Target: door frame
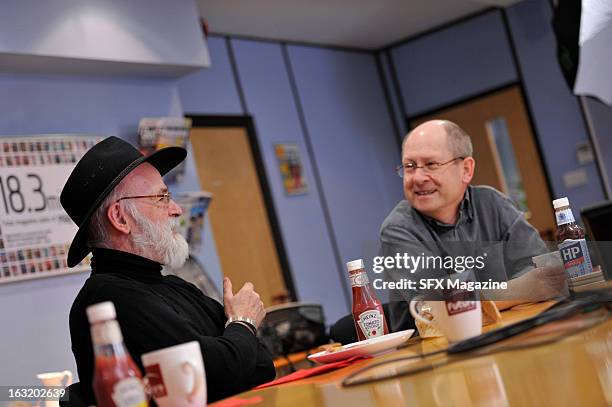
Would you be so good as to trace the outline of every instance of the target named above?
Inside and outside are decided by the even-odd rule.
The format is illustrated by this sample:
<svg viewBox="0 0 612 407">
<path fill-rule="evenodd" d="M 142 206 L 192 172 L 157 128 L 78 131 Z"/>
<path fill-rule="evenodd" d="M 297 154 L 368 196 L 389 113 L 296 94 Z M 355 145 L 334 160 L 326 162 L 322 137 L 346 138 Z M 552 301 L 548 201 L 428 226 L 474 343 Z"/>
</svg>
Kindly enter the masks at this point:
<svg viewBox="0 0 612 407">
<path fill-rule="evenodd" d="M 284 282 L 287 290 L 294 301 L 298 301 L 297 294 L 289 263 L 288 258 L 277 215 L 268 179 L 263 162 L 263 156 L 260 149 L 252 117 L 248 115 L 204 115 L 185 113 L 185 117 L 191 119 L 193 128 L 220 127 L 240 127 L 245 129 L 248 139 L 261 189 L 268 218 Z"/>
<path fill-rule="evenodd" d="M 549 196 L 554 197 L 552 185 L 548 167 L 543 152 L 539 137 L 525 94 L 521 81 L 511 81 L 500 86 L 489 89 L 454 101 L 414 115 L 405 115 L 406 127 L 410 133 L 413 129 L 411 123 L 412 121 L 441 112 L 447 109 L 456 107 L 463 104 L 477 100 L 483 97 L 489 96 L 495 93 L 515 87 L 518 89 L 526 112 L 530 129 L 533 135 L 536 148 L 537 155 L 542 165 L 545 181 Z"/>
</svg>

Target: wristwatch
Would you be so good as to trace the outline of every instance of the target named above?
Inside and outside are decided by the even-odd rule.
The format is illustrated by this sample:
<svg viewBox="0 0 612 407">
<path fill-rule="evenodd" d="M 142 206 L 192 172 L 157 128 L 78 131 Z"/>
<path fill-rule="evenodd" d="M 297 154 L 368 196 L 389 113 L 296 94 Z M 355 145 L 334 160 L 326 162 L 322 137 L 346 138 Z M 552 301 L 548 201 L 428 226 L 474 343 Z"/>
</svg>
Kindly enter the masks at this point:
<svg viewBox="0 0 612 407">
<path fill-rule="evenodd" d="M 236 322 L 242 323 L 252 330 L 253 334 L 255 334 L 256 336 L 257 330 L 255 320 L 252 319 L 247 317 L 239 316 L 231 316 L 233 317 L 229 317 L 225 325 L 225 329 L 230 324 Z"/>
</svg>

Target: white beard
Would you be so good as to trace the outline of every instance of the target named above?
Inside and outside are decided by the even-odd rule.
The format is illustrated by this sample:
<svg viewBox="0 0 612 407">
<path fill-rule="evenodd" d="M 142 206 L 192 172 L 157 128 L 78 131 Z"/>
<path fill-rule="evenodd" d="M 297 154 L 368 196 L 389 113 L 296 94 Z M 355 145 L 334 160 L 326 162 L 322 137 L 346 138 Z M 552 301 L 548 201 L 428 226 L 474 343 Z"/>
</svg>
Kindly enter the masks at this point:
<svg viewBox="0 0 612 407">
<path fill-rule="evenodd" d="M 160 225 L 153 223 L 136 211 L 132 211 L 132 215 L 142 232 L 136 232 L 132 234 L 132 239 L 134 246 L 141 256 L 151 259 L 171 268 L 180 268 L 185 262 L 189 255 L 189 249 L 188 244 L 182 235 L 173 231 L 178 228 L 178 218 L 171 218 L 166 224 Z"/>
</svg>

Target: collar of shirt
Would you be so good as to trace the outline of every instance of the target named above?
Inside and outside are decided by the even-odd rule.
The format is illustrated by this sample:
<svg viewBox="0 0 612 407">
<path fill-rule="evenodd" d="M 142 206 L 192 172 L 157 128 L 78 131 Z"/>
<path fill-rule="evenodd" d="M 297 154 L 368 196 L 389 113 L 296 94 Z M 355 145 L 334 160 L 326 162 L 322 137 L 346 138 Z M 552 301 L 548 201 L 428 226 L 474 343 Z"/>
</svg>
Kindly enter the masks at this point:
<svg viewBox="0 0 612 407">
<path fill-rule="evenodd" d="M 471 201 L 471 187 L 469 185 L 459 206 L 459 212 L 457 220 L 455 224 L 447 224 L 425 215 L 412 208 L 416 212 L 423 218 L 425 222 L 435 229 L 444 231 L 452 229 L 457 227 L 464 223 L 468 220 L 473 220 L 474 215 L 474 211 L 473 204 Z"/>
<path fill-rule="evenodd" d="M 93 256 L 91 262 L 91 266 L 93 274 L 117 273 L 139 281 L 147 283 L 159 282 L 163 279 L 162 272 L 162 265 L 154 261 L 134 254 L 117 250 L 101 248 L 93 248 L 92 251 Z"/>
</svg>

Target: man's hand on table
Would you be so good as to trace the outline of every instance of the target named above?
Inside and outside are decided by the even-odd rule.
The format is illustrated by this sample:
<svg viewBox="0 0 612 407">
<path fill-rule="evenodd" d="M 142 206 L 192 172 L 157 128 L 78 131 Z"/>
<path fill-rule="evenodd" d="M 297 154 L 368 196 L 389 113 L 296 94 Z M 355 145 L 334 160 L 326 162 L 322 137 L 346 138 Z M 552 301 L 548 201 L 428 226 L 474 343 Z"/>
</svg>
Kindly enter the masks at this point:
<svg viewBox="0 0 612 407">
<path fill-rule="evenodd" d="M 254 287 L 252 283 L 248 282 L 244 284 L 242 288 L 234 295 L 230 278 L 225 277 L 223 281 L 223 286 L 224 296 L 223 300 L 225 313 L 228 318 L 237 317 L 241 317 L 248 318 L 255 321 L 255 327 L 258 327 L 266 315 L 263 302 L 262 302 L 258 293 L 254 291 Z"/>
<path fill-rule="evenodd" d="M 519 277 L 509 281 L 507 291 L 501 295 L 502 299 L 495 301 L 499 309 L 505 309 L 520 304 L 528 302 L 538 302 L 568 295 L 567 275 L 563 267 L 542 267 L 533 269 Z"/>
</svg>

